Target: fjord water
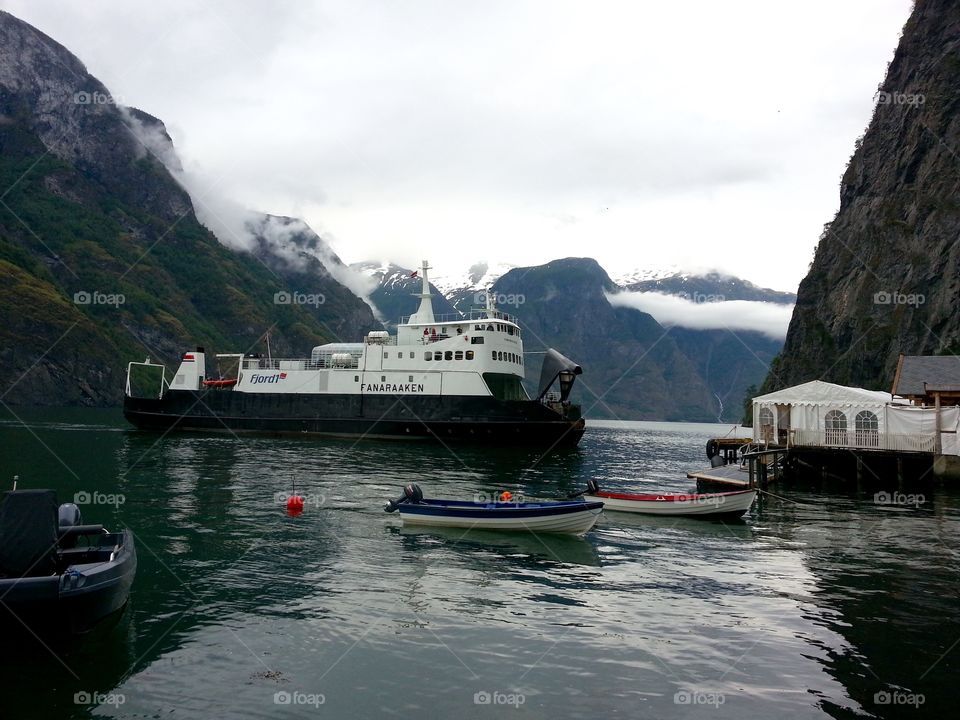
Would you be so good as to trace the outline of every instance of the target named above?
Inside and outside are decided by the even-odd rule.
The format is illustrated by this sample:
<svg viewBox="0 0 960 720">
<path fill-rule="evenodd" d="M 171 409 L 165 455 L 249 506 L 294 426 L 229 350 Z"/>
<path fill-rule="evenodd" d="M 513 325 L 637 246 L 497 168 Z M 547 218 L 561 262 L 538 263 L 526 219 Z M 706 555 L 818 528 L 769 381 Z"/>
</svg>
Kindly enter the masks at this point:
<svg viewBox="0 0 960 720">
<path fill-rule="evenodd" d="M 704 466 L 704 440 L 730 427 L 665 423 L 591 423 L 579 450 L 542 457 L 538 451 L 324 439 L 144 434 L 128 430 L 116 411 L 19 411 L 0 420 L 3 487 L 17 473 L 22 487 L 56 487 L 62 502 L 85 492 L 84 520 L 135 531 L 140 563 L 129 606 L 116 622 L 79 642 L 5 642 L 0 667 L 3 718 L 132 717 L 331 718 L 402 717 L 708 717 L 712 718 L 944 716 L 952 709 L 960 638 L 960 495 L 939 488 L 912 506 L 877 505 L 871 493 L 775 490 L 737 524 L 607 514 L 586 538 L 407 530 L 381 508 L 407 482 L 418 482 L 428 495 L 467 498 L 504 489 L 540 497 L 564 496 L 597 477 L 607 489 L 686 490 L 685 471 Z M 307 506 L 301 517 L 287 517 L 282 501 L 294 478 Z"/>
</svg>

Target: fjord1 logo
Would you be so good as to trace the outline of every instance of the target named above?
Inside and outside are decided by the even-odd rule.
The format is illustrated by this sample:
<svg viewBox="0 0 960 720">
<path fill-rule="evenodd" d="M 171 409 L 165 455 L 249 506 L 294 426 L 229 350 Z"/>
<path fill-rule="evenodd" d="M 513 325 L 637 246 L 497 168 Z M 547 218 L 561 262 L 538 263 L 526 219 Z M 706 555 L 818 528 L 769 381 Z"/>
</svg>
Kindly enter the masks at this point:
<svg viewBox="0 0 960 720">
<path fill-rule="evenodd" d="M 276 384 L 283 380 L 287 377 L 287 373 L 283 372 L 266 374 L 258 373 L 254 373 L 251 377 L 251 384 Z"/>
</svg>

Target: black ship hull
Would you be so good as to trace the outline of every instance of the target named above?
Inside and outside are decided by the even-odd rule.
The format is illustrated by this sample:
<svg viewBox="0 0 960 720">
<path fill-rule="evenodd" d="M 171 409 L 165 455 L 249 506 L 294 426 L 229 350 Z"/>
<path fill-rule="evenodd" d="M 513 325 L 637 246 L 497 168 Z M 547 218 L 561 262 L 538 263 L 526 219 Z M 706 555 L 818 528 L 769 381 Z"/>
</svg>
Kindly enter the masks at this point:
<svg viewBox="0 0 960 720">
<path fill-rule="evenodd" d="M 577 406 L 555 403 L 547 404 L 536 401 L 504 401 L 489 397 L 401 395 L 351 395 L 236 392 L 228 389 L 211 389 L 201 391 L 169 390 L 160 398 L 124 397 L 124 416 L 138 429 L 166 432 L 173 430 L 273 434 L 302 434 L 396 440 L 473 441 L 489 444 L 533 445 L 547 447 L 574 447 L 580 440 L 586 427 Z"/>
</svg>

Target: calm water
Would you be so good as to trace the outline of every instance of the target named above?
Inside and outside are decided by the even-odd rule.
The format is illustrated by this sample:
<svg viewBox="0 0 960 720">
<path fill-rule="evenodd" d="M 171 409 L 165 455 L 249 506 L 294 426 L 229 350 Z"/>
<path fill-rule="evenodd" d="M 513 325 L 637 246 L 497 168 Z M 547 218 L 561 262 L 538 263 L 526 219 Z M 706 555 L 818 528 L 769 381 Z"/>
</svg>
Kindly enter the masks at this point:
<svg viewBox="0 0 960 720">
<path fill-rule="evenodd" d="M 879 507 L 866 495 L 776 491 L 737 525 L 607 514 L 585 539 L 402 530 L 381 504 L 413 480 L 430 495 L 471 497 L 478 492 L 509 489 L 543 497 L 567 494 L 595 476 L 610 488 L 689 489 L 684 472 L 704 465 L 703 442 L 727 426 L 593 422 L 578 451 L 542 458 L 534 452 L 345 441 L 146 435 L 127 431 L 118 413 L 92 411 L 18 412 L 27 424 L 0 418 L 0 478 L 20 474 L 22 486 L 55 486 L 64 502 L 78 492 L 123 503 L 83 506 L 85 521 L 131 527 L 137 538 L 140 566 L 129 606 L 118 623 L 77 644 L 3 648 L 0 671 L 0 718 L 124 717 L 129 718 L 602 717 L 649 718 L 894 717 L 953 716 L 960 655 L 960 495 L 937 490 L 918 507 Z M 293 477 L 308 504 L 302 517 L 288 518 L 276 495 L 289 491 Z M 84 694 L 101 702 L 78 705 Z"/>
</svg>

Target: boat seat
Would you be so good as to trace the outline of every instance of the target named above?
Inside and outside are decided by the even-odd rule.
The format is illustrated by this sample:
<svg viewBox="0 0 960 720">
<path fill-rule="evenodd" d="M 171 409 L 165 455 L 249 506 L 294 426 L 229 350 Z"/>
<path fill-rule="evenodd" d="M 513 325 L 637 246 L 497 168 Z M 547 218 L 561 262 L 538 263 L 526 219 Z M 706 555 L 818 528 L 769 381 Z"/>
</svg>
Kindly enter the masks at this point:
<svg viewBox="0 0 960 720">
<path fill-rule="evenodd" d="M 58 536 L 58 506 L 55 492 L 51 490 L 32 490 L 7 491 L 0 494 L 0 575 L 11 578 L 50 576 L 56 572 Z"/>
</svg>

